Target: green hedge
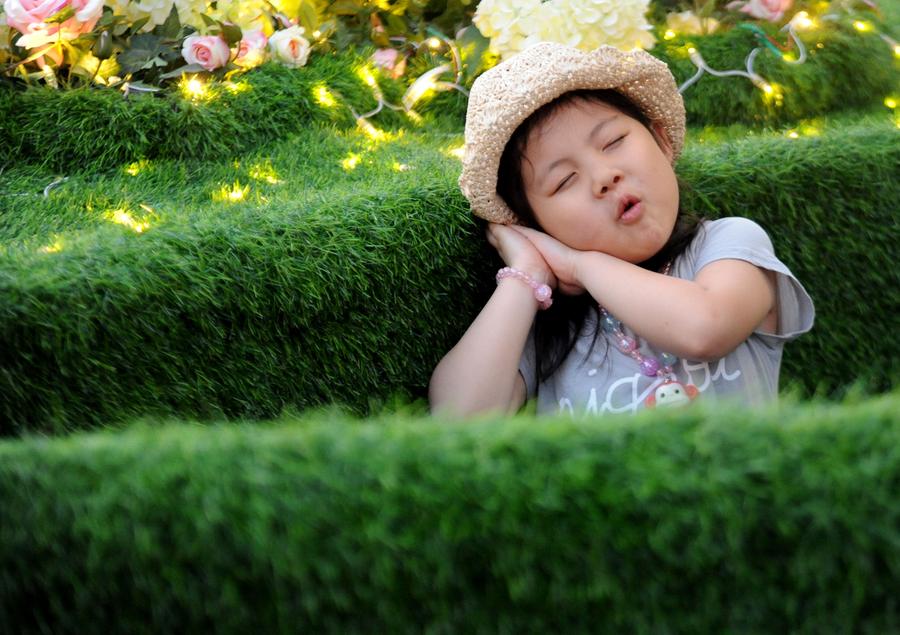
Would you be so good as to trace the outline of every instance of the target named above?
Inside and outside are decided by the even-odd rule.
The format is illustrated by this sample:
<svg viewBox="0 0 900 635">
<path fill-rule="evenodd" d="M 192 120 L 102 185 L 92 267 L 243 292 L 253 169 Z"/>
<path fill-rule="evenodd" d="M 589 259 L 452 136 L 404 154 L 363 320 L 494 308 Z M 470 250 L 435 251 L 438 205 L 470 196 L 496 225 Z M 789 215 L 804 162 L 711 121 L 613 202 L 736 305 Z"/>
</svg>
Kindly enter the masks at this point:
<svg viewBox="0 0 900 635">
<path fill-rule="evenodd" d="M 353 53 L 314 56 L 307 67 L 296 71 L 271 62 L 235 80 L 243 89 L 235 93 L 220 84 L 211 91 L 212 99 L 194 102 L 175 91 L 164 96 L 135 96 L 124 99 L 121 91 L 101 89 L 80 89 L 60 91 L 39 87 L 17 92 L 0 83 L 0 164 L 9 161 L 29 161 L 69 173 L 84 169 L 101 170 L 139 159 L 170 158 L 219 159 L 261 147 L 316 122 L 333 122 L 342 126 L 356 125 L 348 105 L 361 113 L 376 107 L 372 91 L 355 72 L 366 59 Z M 318 85 L 325 85 L 340 105 L 326 108 L 316 98 Z M 382 80 L 388 98 L 398 99 L 399 83 Z M 378 118 L 383 123 L 400 123 L 401 116 L 388 109 Z"/>
<path fill-rule="evenodd" d="M 331 193 L 300 205 L 284 200 L 220 214 L 174 220 L 139 236 L 111 226 L 82 232 L 68 239 L 66 249 L 53 255 L 18 246 L 0 253 L 0 433 L 7 435 L 29 430 L 56 430 L 113 423 L 137 414 L 168 413 L 199 417 L 274 417 L 284 408 L 341 403 L 362 414 L 393 395 L 423 397 L 432 368 L 462 334 L 492 291 L 492 273 L 499 265 L 456 186 L 456 171 L 416 174 L 399 186 L 383 179 L 352 194 Z M 764 135 L 733 143 L 690 145 L 678 171 L 693 188 L 682 193 L 685 206 L 710 216 L 741 215 L 756 219 L 770 231 L 778 252 L 811 293 L 819 310 L 815 331 L 787 347 L 782 380 L 801 383 L 807 391 L 834 391 L 861 379 L 878 391 L 894 386 L 900 374 L 900 345 L 896 337 L 896 201 L 900 199 L 900 151 L 892 123 L 827 130 L 822 136 L 794 140 Z"/>
<path fill-rule="evenodd" d="M 68 173 L 84 169 L 100 170 L 144 158 L 219 158 L 259 148 L 313 122 L 334 121 L 345 127 L 355 125 L 347 105 L 361 113 L 376 106 L 371 91 L 355 73 L 370 51 L 314 56 L 306 69 L 287 69 L 272 63 L 243 75 L 239 81 L 250 88 L 235 95 L 220 86 L 216 99 L 196 104 L 176 94 L 164 98 L 140 97 L 124 100 L 120 91 L 81 89 L 61 92 L 42 87 L 18 91 L 0 82 L 0 166 L 11 161 L 29 161 Z M 689 124 L 783 123 L 844 109 L 876 105 L 897 86 L 898 74 L 891 50 L 876 34 L 861 34 L 846 25 L 834 25 L 826 29 L 802 35 L 811 53 L 804 65 L 789 66 L 767 51 L 757 57 L 756 72 L 784 87 L 784 104 L 778 108 L 763 101 L 760 91 L 746 79 L 705 77 L 685 93 Z M 744 29 L 733 29 L 723 34 L 661 43 L 651 52 L 668 63 L 681 83 L 697 70 L 687 58 L 686 41 L 696 45 L 713 69 L 744 68 L 744 57 L 758 44 L 754 36 Z M 429 116 L 463 122 L 466 102 L 458 92 L 444 93 L 419 109 Z M 314 100 L 314 88 L 323 82 L 342 97 L 342 107 L 324 108 Z M 380 82 L 390 102 L 399 103 L 403 83 L 383 78 Z M 377 117 L 381 125 L 396 125 L 404 118 L 387 108 Z"/>
<path fill-rule="evenodd" d="M 139 425 L 121 433 L 78 434 L 53 440 L 36 437 L 0 443 L 0 632 L 12 633 L 205 632 L 362 632 L 855 633 L 882 635 L 900 630 L 900 507 L 895 499 L 900 478 L 900 393 L 856 403 L 826 405 L 811 403 L 762 412 L 693 409 L 587 421 L 517 418 L 460 423 L 396 416 L 359 423 L 334 415 L 281 420 L 278 425 Z"/>
<path fill-rule="evenodd" d="M 769 82 L 779 86 L 784 96 L 780 106 L 764 99 L 763 92 L 744 77 L 715 77 L 707 73 L 684 93 L 688 122 L 694 125 L 725 125 L 737 122 L 757 124 L 781 124 L 851 108 L 859 108 L 881 103 L 886 96 L 897 90 L 900 79 L 900 67 L 894 59 L 892 48 L 874 32 L 860 33 L 848 21 L 824 29 L 799 32 L 809 55 L 804 64 L 786 64 L 766 48 L 755 59 L 754 70 Z M 693 76 L 698 68 L 688 58 L 687 48 L 692 45 L 700 52 L 709 66 L 716 70 L 746 70 L 746 57 L 759 43 L 753 33 L 740 27 L 719 34 L 662 41 L 652 52 L 669 65 L 679 85 Z M 769 28 L 773 38 L 780 42 L 793 44 L 788 35 Z"/>
</svg>

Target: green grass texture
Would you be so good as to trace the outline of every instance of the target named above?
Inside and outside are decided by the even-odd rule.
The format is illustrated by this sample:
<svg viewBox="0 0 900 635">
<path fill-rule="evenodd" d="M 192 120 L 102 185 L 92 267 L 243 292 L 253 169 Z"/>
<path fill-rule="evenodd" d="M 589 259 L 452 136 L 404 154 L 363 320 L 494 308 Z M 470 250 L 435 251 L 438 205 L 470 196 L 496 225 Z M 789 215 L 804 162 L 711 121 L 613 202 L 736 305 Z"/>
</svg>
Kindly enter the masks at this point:
<svg viewBox="0 0 900 635">
<path fill-rule="evenodd" d="M 0 167 L 25 162 L 69 173 L 79 170 L 105 170 L 130 161 L 174 158 L 211 160 L 264 148 L 317 122 L 352 128 L 356 123 L 352 112 L 365 113 L 378 105 L 374 93 L 359 74 L 371 50 L 314 55 L 307 67 L 297 70 L 271 63 L 240 76 L 231 87 L 217 83 L 205 99 L 192 99 L 173 89 L 165 96 L 123 97 L 120 91 L 83 89 L 56 91 L 42 86 L 19 90 L 0 82 Z M 875 30 L 863 33 L 854 30 L 850 17 L 799 35 L 810 53 L 805 64 L 789 65 L 767 48 L 756 57 L 755 72 L 777 87 L 782 101 L 771 99 L 744 77 L 715 77 L 708 74 L 684 93 L 688 121 L 693 125 L 729 125 L 734 123 L 779 125 L 822 114 L 874 106 L 897 89 L 900 73 L 891 49 Z M 722 34 L 660 42 L 651 52 L 668 63 L 679 84 L 692 76 L 697 69 L 688 58 L 687 48 L 694 45 L 711 67 L 720 70 L 745 69 L 745 57 L 760 43 L 755 34 L 736 28 Z M 462 122 L 467 101 L 459 92 L 446 92 L 425 99 L 417 107 L 427 125 L 439 121 Z M 381 77 L 377 82 L 387 101 L 397 105 L 405 88 L 404 82 Z M 375 120 L 382 128 L 412 125 L 409 117 L 384 107 Z M 416 73 L 441 62 L 415 59 Z M 789 37 L 770 28 L 771 36 L 785 47 Z M 326 88 L 336 105 L 322 105 L 321 89 Z"/>
<path fill-rule="evenodd" d="M 462 136 L 458 131 L 401 129 L 376 142 L 360 132 L 313 126 L 255 153 L 219 161 L 173 160 L 127 164 L 114 171 L 74 173 L 43 196 L 43 189 L 60 176 L 45 167 L 16 166 L 0 176 L 0 434 L 35 430 L 54 431 L 106 424 L 149 413 L 200 417 L 275 417 L 286 407 L 304 408 L 339 402 L 362 414 L 388 398 L 422 398 L 432 368 L 462 334 L 490 294 L 498 261 L 456 185 Z M 898 130 L 885 112 L 811 121 L 796 140 L 782 130 L 694 129 L 679 168 L 684 206 L 710 217 L 737 215 L 756 219 L 771 233 L 777 252 L 813 295 L 818 313 L 815 331 L 786 347 L 782 384 L 799 384 L 806 393 L 832 393 L 861 380 L 882 391 L 897 383 L 899 350 L 893 333 L 897 303 L 895 204 L 900 197 Z M 236 189 L 244 199 L 231 201 Z"/>
<path fill-rule="evenodd" d="M 739 76 L 719 77 L 706 73 L 683 93 L 688 122 L 693 125 L 768 124 L 784 124 L 813 116 L 869 106 L 896 92 L 900 78 L 900 65 L 887 42 L 880 37 L 877 29 L 887 27 L 870 18 L 871 31 L 859 32 L 853 26 L 853 20 L 848 17 L 831 26 L 798 32 L 807 52 L 807 60 L 801 64 L 789 64 L 765 47 L 755 58 L 754 71 L 773 87 L 773 93 L 768 96 L 747 78 Z M 697 68 L 690 60 L 688 49 L 694 46 L 710 67 L 717 71 L 746 70 L 746 57 L 761 42 L 753 32 L 740 28 L 734 28 L 726 32 L 700 37 L 683 36 L 660 42 L 652 53 L 668 64 L 680 86 L 697 72 Z M 774 27 L 767 27 L 767 31 L 774 40 L 787 47 L 795 60 L 799 59 L 798 50 L 786 32 L 780 32 Z"/>
<path fill-rule="evenodd" d="M 711 633 L 892 633 L 900 629 L 900 558 L 900 510 L 895 501 L 900 472 L 900 393 L 837 403 L 789 401 L 760 411 L 706 406 L 590 420 L 520 416 L 459 422 L 400 412 L 360 421 L 333 409 L 275 421 L 212 425 L 144 419 L 122 431 L 81 433 L 55 439 L 36 436 L 0 442 L 0 631 L 12 633 L 286 632 Z"/>
</svg>

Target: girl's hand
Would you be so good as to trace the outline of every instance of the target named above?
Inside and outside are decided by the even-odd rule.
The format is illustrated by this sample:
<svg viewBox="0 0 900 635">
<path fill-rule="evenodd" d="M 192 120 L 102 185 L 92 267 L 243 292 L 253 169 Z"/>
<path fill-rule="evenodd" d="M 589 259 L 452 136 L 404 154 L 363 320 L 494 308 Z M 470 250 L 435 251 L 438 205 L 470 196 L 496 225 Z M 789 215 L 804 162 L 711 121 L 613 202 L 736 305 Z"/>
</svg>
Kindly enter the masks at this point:
<svg viewBox="0 0 900 635">
<path fill-rule="evenodd" d="M 512 230 L 518 233 L 534 245 L 558 281 L 558 287 L 561 292 L 570 295 L 578 295 L 584 293 L 585 289 L 576 276 L 576 266 L 578 257 L 585 252 L 573 249 L 545 233 L 524 226 L 511 225 Z"/>
<path fill-rule="evenodd" d="M 534 244 L 521 234 L 511 229 L 512 226 L 499 224 L 490 222 L 487 227 L 486 234 L 488 242 L 496 249 L 506 265 L 524 271 L 539 281 L 547 284 L 553 288 L 557 285 L 556 279 L 547 263 Z"/>
</svg>

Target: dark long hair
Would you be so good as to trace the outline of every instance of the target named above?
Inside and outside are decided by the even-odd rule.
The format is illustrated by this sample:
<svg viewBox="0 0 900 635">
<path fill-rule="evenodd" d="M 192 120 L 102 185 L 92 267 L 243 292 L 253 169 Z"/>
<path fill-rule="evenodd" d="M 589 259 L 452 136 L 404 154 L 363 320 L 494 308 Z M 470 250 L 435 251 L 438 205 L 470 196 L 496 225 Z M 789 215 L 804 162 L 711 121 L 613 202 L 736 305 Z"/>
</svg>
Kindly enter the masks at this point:
<svg viewBox="0 0 900 635">
<path fill-rule="evenodd" d="M 498 172 L 497 192 L 525 225 L 543 231 L 526 196 L 521 167 L 525 157 L 526 144 L 530 133 L 538 128 L 563 106 L 579 100 L 604 104 L 613 107 L 642 124 L 656 136 L 647 117 L 624 96 L 613 90 L 574 90 L 566 93 L 536 110 L 515 131 L 508 142 L 501 157 Z M 573 348 L 590 310 L 599 317 L 597 303 L 588 293 L 572 296 L 556 293 L 551 308 L 539 312 L 535 321 L 535 344 L 537 381 L 544 381 L 556 371 Z M 702 219 L 693 214 L 685 212 L 680 206 L 672 234 L 661 250 L 637 266 L 656 271 L 685 251 L 695 237 Z M 598 318 L 589 353 L 596 344 L 601 329 Z"/>
</svg>

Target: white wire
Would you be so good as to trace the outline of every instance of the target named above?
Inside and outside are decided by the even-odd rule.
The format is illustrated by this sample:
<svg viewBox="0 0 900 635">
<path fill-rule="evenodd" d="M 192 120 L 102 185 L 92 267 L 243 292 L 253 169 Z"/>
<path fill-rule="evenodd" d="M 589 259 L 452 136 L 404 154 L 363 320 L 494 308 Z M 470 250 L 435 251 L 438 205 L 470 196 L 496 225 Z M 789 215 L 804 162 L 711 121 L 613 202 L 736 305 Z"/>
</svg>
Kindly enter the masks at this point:
<svg viewBox="0 0 900 635">
<path fill-rule="evenodd" d="M 688 88 L 697 82 L 706 71 L 716 77 L 739 76 L 748 78 L 756 85 L 769 83 L 753 70 L 755 58 L 764 47 L 757 47 L 750 51 L 745 61 L 746 71 L 738 70 L 718 71 L 710 67 L 696 48 L 689 52 L 690 59 L 699 70 L 678 88 L 679 93 L 683 93 Z M 793 40 L 797 45 L 799 53 L 797 60 L 789 60 L 782 58 L 785 63 L 794 65 L 805 63 L 807 56 L 806 49 L 790 22 L 780 30 L 787 30 Z"/>
</svg>

